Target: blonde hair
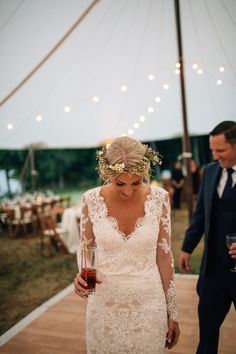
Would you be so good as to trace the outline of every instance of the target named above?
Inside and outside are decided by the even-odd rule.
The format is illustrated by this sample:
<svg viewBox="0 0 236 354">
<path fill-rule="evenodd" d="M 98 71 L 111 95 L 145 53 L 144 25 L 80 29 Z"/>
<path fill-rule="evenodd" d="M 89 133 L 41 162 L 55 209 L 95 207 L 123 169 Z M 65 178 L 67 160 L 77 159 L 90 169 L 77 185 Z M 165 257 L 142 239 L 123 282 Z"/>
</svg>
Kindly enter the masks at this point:
<svg viewBox="0 0 236 354">
<path fill-rule="evenodd" d="M 123 137 L 119 137 L 114 140 L 105 152 L 101 160 L 98 156 L 99 161 L 100 159 L 98 168 L 101 178 L 105 180 L 109 180 L 109 178 L 123 172 L 126 173 L 134 173 L 142 176 L 149 180 L 150 174 L 150 162 L 145 156 L 148 147 L 137 140 L 127 136 Z M 138 167 L 142 161 L 142 168 L 138 168 Z M 113 170 L 113 173 L 111 173 L 108 169 Z"/>
</svg>

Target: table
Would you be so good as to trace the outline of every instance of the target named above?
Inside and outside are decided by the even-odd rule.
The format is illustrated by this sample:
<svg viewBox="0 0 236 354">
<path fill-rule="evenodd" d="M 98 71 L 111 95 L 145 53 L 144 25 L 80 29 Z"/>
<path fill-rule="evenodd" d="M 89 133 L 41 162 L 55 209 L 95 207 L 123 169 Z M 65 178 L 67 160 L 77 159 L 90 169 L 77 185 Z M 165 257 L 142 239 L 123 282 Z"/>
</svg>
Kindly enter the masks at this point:
<svg viewBox="0 0 236 354">
<path fill-rule="evenodd" d="M 75 206 L 77 207 L 67 208 L 65 209 L 62 216 L 61 227 L 67 231 L 67 233 L 63 235 L 61 235 L 61 237 L 66 246 L 67 246 L 69 253 L 76 253 L 80 240 L 79 224 L 78 220 L 80 219 L 81 211 L 80 206 Z"/>
</svg>

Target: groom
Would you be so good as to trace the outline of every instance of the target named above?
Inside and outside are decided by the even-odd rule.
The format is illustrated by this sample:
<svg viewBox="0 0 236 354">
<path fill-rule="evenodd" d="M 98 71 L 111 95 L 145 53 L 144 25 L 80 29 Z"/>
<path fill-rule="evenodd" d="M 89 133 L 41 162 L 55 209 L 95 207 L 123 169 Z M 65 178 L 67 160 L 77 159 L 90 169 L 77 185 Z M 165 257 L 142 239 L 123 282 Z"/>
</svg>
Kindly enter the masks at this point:
<svg viewBox="0 0 236 354">
<path fill-rule="evenodd" d="M 217 354 L 220 328 L 230 308 L 232 301 L 236 309 L 236 273 L 229 270 L 233 267 L 236 256 L 236 244 L 233 244 L 229 250 L 227 250 L 225 236 L 231 233 L 236 233 L 236 121 L 223 121 L 214 128 L 210 133 L 210 146 L 215 161 L 209 164 L 205 168 L 201 188 L 195 210 L 192 219 L 190 227 L 187 229 L 182 247 L 182 251 L 179 258 L 179 267 L 182 272 L 190 272 L 190 255 L 198 244 L 203 234 L 205 235 L 205 248 L 203 253 L 200 274 L 197 286 L 197 290 L 199 297 L 198 313 L 199 317 L 200 337 L 197 354 Z"/>
</svg>

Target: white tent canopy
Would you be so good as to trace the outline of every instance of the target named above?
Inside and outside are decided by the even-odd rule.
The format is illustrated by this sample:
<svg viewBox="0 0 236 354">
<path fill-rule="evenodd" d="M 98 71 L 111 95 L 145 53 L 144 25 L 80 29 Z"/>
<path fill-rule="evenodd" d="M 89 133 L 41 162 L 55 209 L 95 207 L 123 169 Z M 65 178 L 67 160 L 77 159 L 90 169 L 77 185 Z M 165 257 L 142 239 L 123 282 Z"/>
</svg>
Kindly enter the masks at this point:
<svg viewBox="0 0 236 354">
<path fill-rule="evenodd" d="M 35 74 L 11 97 L 0 108 L 0 148 L 22 148 L 30 144 L 41 143 L 48 147 L 91 147 L 123 133 L 130 134 L 143 141 L 158 140 L 181 135 L 183 130 L 181 109 L 179 76 L 175 73 L 178 56 L 177 49 L 174 0 L 99 0 L 79 25 Z M 221 120 L 236 120 L 236 48 L 235 44 L 236 32 L 236 0 L 180 0 L 187 101 L 188 123 L 190 134 L 206 134 Z M 0 97 L 1 101 L 25 78 L 50 51 L 88 7 L 93 0 L 0 0 Z M 198 70 L 193 69 L 192 64 L 198 64 Z"/>
</svg>

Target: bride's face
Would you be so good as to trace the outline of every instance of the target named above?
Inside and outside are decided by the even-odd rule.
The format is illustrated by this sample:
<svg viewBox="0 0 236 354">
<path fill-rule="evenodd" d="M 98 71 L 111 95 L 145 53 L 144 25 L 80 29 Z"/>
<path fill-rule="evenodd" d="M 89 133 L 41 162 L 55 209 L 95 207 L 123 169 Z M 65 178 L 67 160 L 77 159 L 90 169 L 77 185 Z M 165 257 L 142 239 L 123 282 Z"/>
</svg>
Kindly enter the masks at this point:
<svg viewBox="0 0 236 354">
<path fill-rule="evenodd" d="M 123 173 L 114 177 L 110 180 L 111 184 L 111 187 L 114 192 L 117 193 L 118 197 L 124 200 L 131 200 L 142 185 L 143 183 L 143 177 L 135 174 L 131 174 Z"/>
</svg>

